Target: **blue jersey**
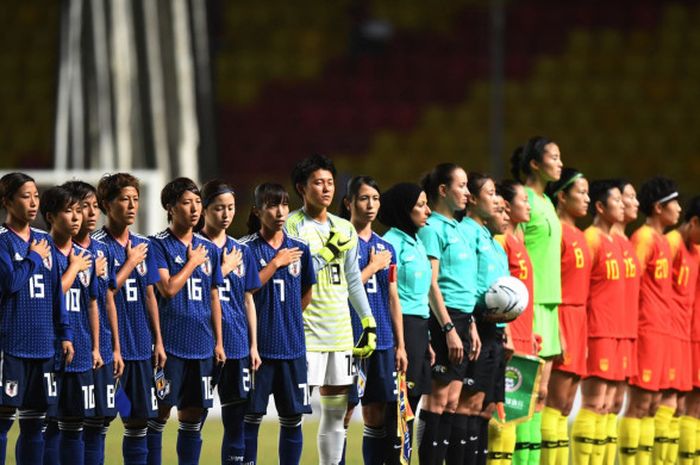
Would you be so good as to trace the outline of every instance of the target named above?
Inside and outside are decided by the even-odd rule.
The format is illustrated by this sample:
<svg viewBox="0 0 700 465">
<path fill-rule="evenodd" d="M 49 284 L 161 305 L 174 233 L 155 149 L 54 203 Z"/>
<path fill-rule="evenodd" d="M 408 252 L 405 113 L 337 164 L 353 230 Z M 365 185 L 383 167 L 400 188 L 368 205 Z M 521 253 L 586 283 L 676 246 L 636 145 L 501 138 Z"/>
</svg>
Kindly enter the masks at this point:
<svg viewBox="0 0 700 465">
<path fill-rule="evenodd" d="M 55 353 L 55 340 L 72 340 L 72 333 L 66 311 L 59 271 L 56 265 L 56 254 L 52 239 L 46 232 L 32 228 L 28 242 L 4 226 L 0 226 L 0 343 L 3 352 L 19 358 L 52 358 Z M 36 241 L 47 240 L 51 246 L 52 253 L 44 260 L 36 253 L 29 250 L 30 243 Z"/>
<path fill-rule="evenodd" d="M 65 304 L 73 334 L 73 344 L 75 351 L 75 355 L 70 365 L 65 366 L 66 372 L 83 372 L 92 369 L 92 336 L 88 314 L 90 303 L 98 297 L 98 287 L 95 270 L 94 256 L 90 255 L 92 263 L 89 269 L 79 272 L 65 296 Z M 69 265 L 69 257 L 64 255 L 59 250 L 56 254 L 56 263 L 62 276 Z M 89 251 L 73 243 L 71 253 L 80 254 Z"/>
<path fill-rule="evenodd" d="M 385 350 L 394 347 L 394 336 L 389 303 L 389 272 L 388 268 L 379 271 L 370 277 L 364 285 L 370 307 L 377 324 L 377 350 Z M 391 251 L 391 263 L 396 265 L 396 256 L 393 246 L 373 232 L 368 242 L 359 237 L 359 269 L 363 269 L 368 265 L 370 257 L 370 251 L 380 252 L 386 250 Z M 351 316 L 355 343 L 357 343 L 362 333 L 361 321 L 351 306 Z"/>
<path fill-rule="evenodd" d="M 239 359 L 249 355 L 249 335 L 245 304 L 245 294 L 261 287 L 257 268 L 252 254 L 249 248 L 232 238 L 227 236 L 224 247 L 229 254 L 234 248 L 242 252 L 242 260 L 238 267 L 223 277 L 223 285 L 218 288 L 222 311 L 222 329 L 225 353 L 227 358 Z M 223 248 L 219 249 L 223 254 Z M 223 255 L 219 255 L 220 261 Z"/>
<path fill-rule="evenodd" d="M 272 359 L 295 359 L 306 355 L 305 337 L 301 303 L 302 291 L 316 283 L 311 254 L 308 245 L 300 239 L 290 237 L 285 233 L 280 249 L 287 248 L 298 248 L 303 251 L 301 259 L 283 268 L 277 269 L 273 276 L 253 295 L 256 306 L 258 326 L 258 350 L 261 357 Z M 241 239 L 250 249 L 258 271 L 265 267 L 275 256 L 279 249 L 275 249 L 257 233 Z"/>
<path fill-rule="evenodd" d="M 106 274 L 96 277 L 98 292 L 97 302 L 99 310 L 99 343 L 101 356 L 105 364 L 112 362 L 113 358 L 112 333 L 107 314 L 106 301 L 106 296 L 110 289 L 116 288 L 116 281 L 113 262 L 109 248 L 103 243 L 92 238 L 87 248 L 96 259 L 103 257 L 106 259 Z"/>
<path fill-rule="evenodd" d="M 160 280 L 155 258 L 155 252 L 150 240 L 143 236 L 129 232 L 129 240 L 133 248 L 142 243 L 147 244 L 149 249 L 145 260 L 136 266 L 114 297 L 117 314 L 121 353 L 123 359 L 128 361 L 147 360 L 151 358 L 153 341 L 150 320 L 146 304 L 147 294 L 147 287 L 154 284 Z M 92 234 L 93 239 L 99 240 L 107 246 L 112 260 L 111 267 L 115 277 L 127 259 L 126 245 L 121 244 L 104 228 Z"/>
<path fill-rule="evenodd" d="M 199 234 L 193 234 L 191 244 L 193 250 L 202 245 L 209 251 L 206 261 L 195 269 L 182 288 L 176 295 L 169 299 L 158 293 L 158 298 L 162 337 L 166 352 L 185 359 L 201 359 L 213 357 L 215 342 L 212 326 L 211 305 L 211 291 L 224 284 L 221 272 L 218 248 L 211 242 Z M 187 246 L 171 233 L 169 228 L 152 237 L 152 247 L 158 269 L 166 269 L 172 277 L 180 272 L 187 261 Z"/>
</svg>

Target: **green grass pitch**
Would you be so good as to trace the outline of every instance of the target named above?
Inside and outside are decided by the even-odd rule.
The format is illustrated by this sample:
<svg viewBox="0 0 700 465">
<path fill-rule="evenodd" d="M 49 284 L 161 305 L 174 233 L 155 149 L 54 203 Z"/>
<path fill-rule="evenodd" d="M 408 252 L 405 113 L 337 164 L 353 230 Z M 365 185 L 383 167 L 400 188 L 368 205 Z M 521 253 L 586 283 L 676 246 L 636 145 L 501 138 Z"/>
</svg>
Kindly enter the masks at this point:
<svg viewBox="0 0 700 465">
<path fill-rule="evenodd" d="M 220 448 L 223 429 L 220 419 L 210 417 L 205 424 L 202 432 L 203 444 L 200 462 L 203 465 L 210 465 L 220 463 Z M 264 421 L 261 427 L 258 454 L 258 465 L 274 465 L 278 464 L 277 453 L 277 442 L 279 426 L 276 421 Z M 105 455 L 105 465 L 116 465 L 122 463 L 121 445 L 123 428 L 120 420 L 116 419 L 112 424 L 108 432 Z M 316 440 L 318 424 L 318 419 L 305 419 L 303 424 L 304 440 L 304 445 L 301 463 L 306 464 L 318 463 Z M 362 439 L 362 423 L 353 420 L 350 426 L 348 434 L 347 457 L 346 461 L 347 465 L 362 465 L 361 445 Z M 163 464 L 177 464 L 176 450 L 177 422 L 171 419 L 168 423 L 163 437 Z M 18 425 L 16 421 L 8 435 L 7 464 L 15 463 L 14 446 L 18 432 Z"/>
</svg>

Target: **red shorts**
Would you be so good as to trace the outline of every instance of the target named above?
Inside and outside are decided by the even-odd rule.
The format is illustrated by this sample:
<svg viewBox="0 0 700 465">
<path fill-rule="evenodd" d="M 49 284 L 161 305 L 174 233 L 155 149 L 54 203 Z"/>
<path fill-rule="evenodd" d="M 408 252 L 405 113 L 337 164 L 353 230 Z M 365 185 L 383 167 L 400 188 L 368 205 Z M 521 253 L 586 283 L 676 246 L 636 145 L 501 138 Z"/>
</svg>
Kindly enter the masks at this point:
<svg viewBox="0 0 700 465">
<path fill-rule="evenodd" d="M 640 332 L 637 341 L 637 373 L 629 381 L 630 384 L 649 391 L 659 391 L 663 385 L 667 383 L 668 374 L 665 368 L 667 357 L 667 350 L 666 337 L 657 333 Z"/>
<path fill-rule="evenodd" d="M 637 368 L 636 339 L 631 339 L 625 338 L 620 340 L 620 351 L 622 359 L 622 368 L 625 379 L 629 379 L 637 374 Z"/>
<path fill-rule="evenodd" d="M 695 388 L 700 388 L 700 340 L 692 342 L 692 383 Z"/>
<path fill-rule="evenodd" d="M 668 349 L 666 366 L 668 375 L 667 382 L 662 388 L 668 388 L 686 392 L 692 390 L 693 382 L 692 367 L 693 359 L 687 355 L 691 354 L 692 346 L 690 342 L 671 337 L 667 337 L 667 344 Z"/>
<path fill-rule="evenodd" d="M 625 368 L 623 368 L 623 360 L 622 353 L 623 347 L 622 339 L 618 338 L 588 338 L 587 377 L 597 377 L 605 380 L 614 381 L 623 381 L 625 378 Z"/>
<path fill-rule="evenodd" d="M 515 352 L 522 354 L 529 355 L 535 355 L 532 338 L 528 339 L 517 338 L 513 337 L 513 342 L 512 340 L 514 346 Z"/>
<path fill-rule="evenodd" d="M 553 369 L 583 376 L 587 373 L 586 357 L 587 349 L 587 318 L 585 306 L 559 305 L 559 318 L 560 332 L 563 342 L 562 353 L 562 357 L 554 360 Z"/>
</svg>

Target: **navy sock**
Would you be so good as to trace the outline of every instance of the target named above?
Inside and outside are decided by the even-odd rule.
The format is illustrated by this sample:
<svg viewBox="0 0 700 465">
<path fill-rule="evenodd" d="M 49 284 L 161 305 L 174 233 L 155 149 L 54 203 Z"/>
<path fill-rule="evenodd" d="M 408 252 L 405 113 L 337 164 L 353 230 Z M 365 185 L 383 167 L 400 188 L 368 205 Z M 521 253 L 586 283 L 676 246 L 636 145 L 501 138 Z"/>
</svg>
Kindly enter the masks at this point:
<svg viewBox="0 0 700 465">
<path fill-rule="evenodd" d="M 446 465 L 463 465 L 464 459 L 465 448 L 467 440 L 467 430 L 468 416 L 460 414 L 455 414 L 453 418 L 451 434 L 448 448 L 446 456 Z"/>
<path fill-rule="evenodd" d="M 59 420 L 59 460 L 61 465 L 84 465 L 84 460 L 83 426 L 82 421 L 63 421 Z"/>
<path fill-rule="evenodd" d="M 243 462 L 245 450 L 244 425 L 244 417 L 247 404 L 242 402 L 236 404 L 223 406 L 221 411 L 224 428 L 221 451 L 221 464 L 233 464 Z"/>
<path fill-rule="evenodd" d="M 481 422 L 481 416 L 473 416 L 469 415 L 467 421 L 467 429 L 466 442 L 464 450 L 464 465 L 476 465 L 478 460 L 479 452 L 479 441 Z"/>
<path fill-rule="evenodd" d="M 100 450 L 102 431 L 104 420 L 102 417 L 91 417 L 84 420 L 83 440 L 84 442 L 84 459 L 85 465 L 100 465 L 102 455 Z"/>
<path fill-rule="evenodd" d="M 442 415 L 422 409 L 419 415 L 419 430 L 422 430 L 422 436 L 420 440 L 418 452 L 419 460 L 419 465 L 428 465 L 439 462 L 433 461 L 437 453 L 440 424 Z"/>
<path fill-rule="evenodd" d="M 14 413 L 1 413 L 0 416 L 0 465 L 4 465 L 6 456 L 7 436 L 8 431 L 10 430 L 14 421 L 15 417 Z"/>
<path fill-rule="evenodd" d="M 262 419 L 262 415 L 256 415 L 253 414 L 244 416 L 244 428 L 245 446 L 244 463 L 254 465 L 256 464 L 258 443 L 258 435 L 260 426 Z"/>
<path fill-rule="evenodd" d="M 148 457 L 147 432 L 147 428 L 125 428 L 122 446 L 122 452 L 124 463 L 124 465 L 147 465 Z"/>
<path fill-rule="evenodd" d="M 57 420 L 53 418 L 46 421 L 45 428 L 43 435 L 44 440 L 43 457 L 43 463 L 47 465 L 59 464 L 58 450 L 59 432 Z M 16 447 L 16 456 L 19 457 L 21 453 L 21 442 L 18 440 Z"/>
<path fill-rule="evenodd" d="M 278 451 L 280 465 L 299 465 L 303 448 L 302 415 L 288 417 L 280 417 L 280 429 Z"/>
<path fill-rule="evenodd" d="M 178 461 L 179 465 L 198 465 L 202 443 L 200 428 L 201 422 L 192 423 L 188 422 L 180 421 L 179 425 L 176 450 L 177 448 Z"/>
<path fill-rule="evenodd" d="M 16 462 L 29 465 L 39 465 L 43 463 L 44 447 L 44 439 L 42 434 L 45 418 L 45 412 L 41 411 L 24 410 L 19 412 L 19 418 L 20 434 L 16 446 Z"/>
<path fill-rule="evenodd" d="M 150 465 L 161 465 L 162 461 L 162 434 L 165 427 L 165 421 L 154 419 L 148 421 L 147 438 L 147 445 L 148 449 L 147 464 Z"/>
<path fill-rule="evenodd" d="M 385 463 L 386 448 L 385 444 L 386 440 L 386 431 L 384 426 L 372 427 L 365 425 L 363 432 L 362 452 L 365 465 L 381 465 Z"/>
</svg>

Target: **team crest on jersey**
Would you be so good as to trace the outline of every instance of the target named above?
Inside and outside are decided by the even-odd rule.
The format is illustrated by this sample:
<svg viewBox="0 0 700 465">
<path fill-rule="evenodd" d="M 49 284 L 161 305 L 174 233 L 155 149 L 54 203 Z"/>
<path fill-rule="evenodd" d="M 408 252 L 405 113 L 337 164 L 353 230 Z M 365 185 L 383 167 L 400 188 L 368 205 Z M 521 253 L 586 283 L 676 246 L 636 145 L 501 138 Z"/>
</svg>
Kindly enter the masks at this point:
<svg viewBox="0 0 700 465">
<path fill-rule="evenodd" d="M 6 396 L 13 398 L 17 396 L 18 392 L 18 381 L 14 380 L 6 380 L 5 383 L 5 392 Z"/>
<path fill-rule="evenodd" d="M 147 272 L 147 267 L 145 259 L 136 266 L 136 270 L 141 276 L 145 276 Z"/>
<path fill-rule="evenodd" d="M 298 259 L 297 261 L 293 262 L 288 265 L 288 270 L 290 274 L 294 277 L 298 277 L 300 275 L 301 269 L 301 263 Z"/>
<path fill-rule="evenodd" d="M 607 372 L 609 368 L 609 363 L 608 359 L 604 358 L 605 359 L 600 359 L 599 364 L 600 370 L 604 372 Z"/>
<path fill-rule="evenodd" d="M 241 278 L 245 275 L 245 266 L 243 262 L 241 261 L 236 268 L 231 271 L 238 277 Z"/>
<path fill-rule="evenodd" d="M 208 276 L 212 275 L 211 274 L 211 263 L 209 258 L 207 258 L 204 263 L 203 262 L 200 266 L 200 268 L 202 271 L 204 273 Z"/>
<path fill-rule="evenodd" d="M 84 287 L 88 287 L 90 282 L 91 272 L 89 268 L 88 270 L 84 270 L 79 272 L 78 274 L 78 278 L 80 282 Z"/>
<path fill-rule="evenodd" d="M 52 260 L 52 256 L 50 253 L 47 257 L 43 258 L 43 260 L 42 261 L 46 269 L 51 270 L 52 268 L 53 263 Z"/>
</svg>

